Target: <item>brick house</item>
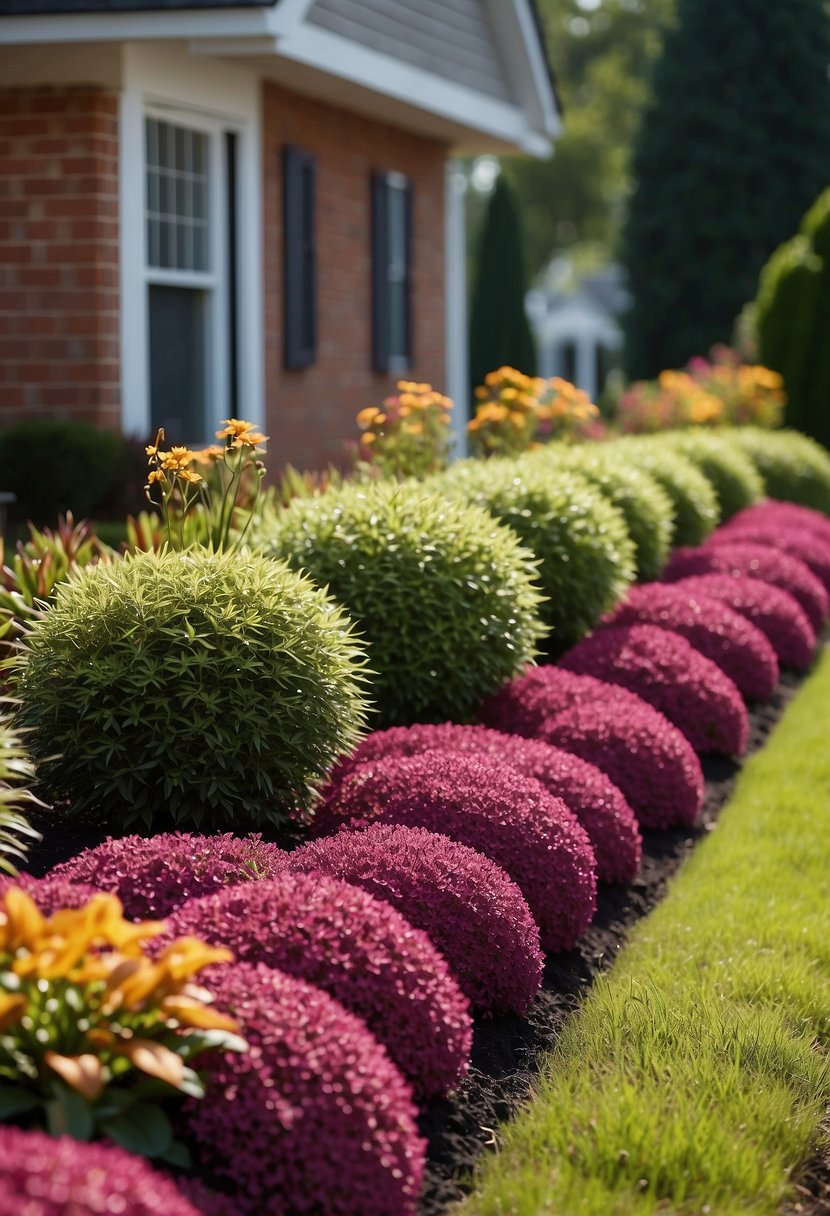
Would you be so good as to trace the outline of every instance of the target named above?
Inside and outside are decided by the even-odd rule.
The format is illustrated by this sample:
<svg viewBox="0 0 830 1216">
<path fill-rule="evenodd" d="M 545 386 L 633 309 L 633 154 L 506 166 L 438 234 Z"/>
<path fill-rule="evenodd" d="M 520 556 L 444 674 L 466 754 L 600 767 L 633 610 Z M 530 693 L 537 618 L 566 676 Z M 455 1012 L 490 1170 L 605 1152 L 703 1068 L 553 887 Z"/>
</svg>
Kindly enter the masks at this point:
<svg viewBox="0 0 830 1216">
<path fill-rule="evenodd" d="M 36 414 L 81 419 L 143 437 L 165 424 L 170 439 L 198 443 L 210 438 L 218 418 L 249 417 L 269 432 L 274 458 L 312 468 L 340 456 L 358 408 L 379 402 L 400 375 L 426 380 L 462 401 L 467 390 L 463 208 L 453 155 L 517 150 L 546 155 L 559 124 L 557 105 L 532 0 L 66 0 L 0 0 L 0 426 Z"/>
</svg>

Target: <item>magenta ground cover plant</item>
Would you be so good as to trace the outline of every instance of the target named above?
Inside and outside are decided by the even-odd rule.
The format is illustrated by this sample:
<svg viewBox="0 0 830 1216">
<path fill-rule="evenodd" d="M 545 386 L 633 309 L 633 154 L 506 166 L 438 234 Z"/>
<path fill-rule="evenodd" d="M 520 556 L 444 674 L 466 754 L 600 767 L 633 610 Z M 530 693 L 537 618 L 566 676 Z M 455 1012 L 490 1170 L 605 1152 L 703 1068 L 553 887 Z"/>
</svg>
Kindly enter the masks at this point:
<svg viewBox="0 0 830 1216">
<path fill-rule="evenodd" d="M 614 682 L 642 697 L 682 731 L 696 751 L 740 755 L 745 750 L 749 727 L 747 712 L 736 686 L 714 663 L 704 657 L 680 635 L 649 625 L 629 625 L 603 628 L 585 638 L 563 656 L 560 664 L 569 670 Z"/>
<path fill-rule="evenodd" d="M 398 911 L 350 883 L 319 874 L 283 873 L 269 880 L 227 888 L 188 902 L 170 916 L 166 937 L 193 936 L 229 948 L 238 961 L 265 964 L 319 986 L 364 1020 L 398 1066 L 423 1096 L 443 1094 L 452 1089 L 467 1070 L 471 1045 L 469 1005 L 445 961 L 425 933 L 413 927 Z"/>
<path fill-rule="evenodd" d="M 744 509 L 732 518 L 729 522 L 730 527 L 734 524 L 737 530 L 747 523 L 771 523 L 794 526 L 821 538 L 826 544 L 830 545 L 830 518 L 819 511 L 796 503 L 773 499 L 768 499 Z"/>
<path fill-rule="evenodd" d="M 497 730 L 532 737 L 537 735 L 544 722 L 572 706 L 610 699 L 625 703 L 631 695 L 609 682 L 571 672 L 559 665 L 544 664 L 527 669 L 523 674 L 505 683 L 498 692 L 483 701 L 479 708 L 479 716 L 484 724 Z"/>
<path fill-rule="evenodd" d="M 151 1168 L 146 1161 L 114 1145 L 82 1142 L 66 1136 L 55 1138 L 43 1132 L 22 1130 L 12 1126 L 0 1126 L 0 1216 L 120 1216 L 200 1216 L 199 1209 L 181 1194 L 174 1182 Z"/>
<path fill-rule="evenodd" d="M 733 542 L 706 547 L 682 548 L 675 550 L 661 576 L 661 581 L 673 583 L 691 576 L 715 573 L 745 576 L 762 580 L 791 594 L 804 610 L 814 630 L 819 631 L 830 610 L 830 600 L 822 583 L 800 559 L 757 543 L 737 539 Z"/>
<path fill-rule="evenodd" d="M 550 795 L 540 783 L 491 758 L 432 751 L 409 757 L 392 757 L 363 765 L 329 795 L 314 822 L 329 832 L 342 824 L 356 829 L 372 822 L 398 823 L 442 833 L 484 854 L 507 872 L 519 886 L 538 925 L 543 949 L 552 952 L 571 949 L 590 923 L 596 907 L 596 862 L 587 835 L 563 802 Z"/>
<path fill-rule="evenodd" d="M 185 833 L 161 833 L 146 839 L 136 835 L 106 841 L 53 868 L 49 875 L 75 883 L 88 883 L 101 890 L 116 894 L 121 901 L 127 917 L 138 920 L 165 916 L 189 899 L 232 885 L 265 879 L 281 871 L 282 850 L 254 835 L 242 838 L 229 833 L 210 836 Z"/>
<path fill-rule="evenodd" d="M 767 638 L 774 650 L 781 666 L 804 670 L 812 663 L 816 647 L 816 634 L 807 616 L 795 598 L 788 592 L 760 579 L 736 575 L 712 573 L 685 578 L 671 585 L 713 599 L 719 599 L 758 628 Z"/>
<path fill-rule="evenodd" d="M 642 844 L 635 815 L 620 791 L 601 770 L 571 753 L 534 739 L 527 739 L 483 726 L 444 724 L 422 724 L 374 732 L 366 737 L 333 771 L 332 780 L 335 784 L 362 763 L 394 755 L 414 755 L 430 750 L 489 755 L 509 765 L 526 776 L 539 780 L 552 795 L 563 800 L 587 833 L 596 858 L 598 880 L 605 882 L 627 883 L 634 880 L 640 868 Z"/>
<path fill-rule="evenodd" d="M 493 860 L 441 834 L 402 825 L 374 824 L 360 831 L 342 832 L 306 844 L 291 854 L 286 865 L 292 872 L 323 873 L 361 887 L 379 900 L 392 904 L 412 925 L 424 931 L 443 955 L 467 997 L 482 1013 L 525 1013 L 541 986 L 543 960 L 537 927 L 525 899 L 515 882 Z"/>
<path fill-rule="evenodd" d="M 282 1216 L 286 1212 L 335 1216 L 414 1216 L 424 1166 L 425 1144 L 418 1132 L 411 1089 L 363 1021 L 319 988 L 264 965 L 241 963 L 211 969 L 206 978 L 218 1008 L 233 1015 L 250 1047 L 245 1055 L 215 1052 L 209 1064 L 206 1098 L 188 1103 L 180 1117 L 183 1136 L 194 1146 L 200 1165 L 215 1186 L 228 1193 L 226 1216 Z M 168 1208 L 164 1216 L 177 1216 Z"/>
<path fill-rule="evenodd" d="M 825 590 L 830 594 L 830 544 L 820 537 L 803 529 L 800 524 L 766 520 L 768 521 L 748 521 L 713 532 L 703 544 L 707 547 L 744 541 L 768 546 L 776 551 L 788 554 L 802 561 L 821 582 Z"/>
<path fill-rule="evenodd" d="M 85 905 L 98 890 L 94 885 L 87 883 L 75 883 L 59 875 L 48 874 L 42 877 L 37 877 L 24 873 L 14 876 L 0 875 L 0 900 L 10 887 L 16 887 L 21 889 L 32 898 L 43 915 L 49 917 L 62 908 L 77 909 Z"/>
<path fill-rule="evenodd" d="M 771 696 L 779 680 L 779 669 L 776 654 L 767 637 L 745 617 L 737 613 L 721 600 L 693 591 L 684 585 L 649 583 L 631 589 L 623 603 L 603 620 L 606 627 L 645 624 L 674 632 L 682 636 L 700 653 L 719 667 L 735 684 L 745 700 L 765 700 Z"/>
</svg>

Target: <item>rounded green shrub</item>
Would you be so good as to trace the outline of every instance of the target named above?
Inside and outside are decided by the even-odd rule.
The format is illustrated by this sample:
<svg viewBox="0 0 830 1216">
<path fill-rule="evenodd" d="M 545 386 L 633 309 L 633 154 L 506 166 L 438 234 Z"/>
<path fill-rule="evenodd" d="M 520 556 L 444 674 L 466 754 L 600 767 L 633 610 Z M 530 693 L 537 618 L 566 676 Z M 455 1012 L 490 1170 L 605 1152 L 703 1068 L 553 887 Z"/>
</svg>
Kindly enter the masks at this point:
<svg viewBox="0 0 830 1216">
<path fill-rule="evenodd" d="M 661 437 L 662 442 L 672 447 L 690 460 L 710 481 L 717 497 L 722 522 L 740 510 L 765 496 L 763 482 L 752 460 L 738 447 L 722 434 L 704 433 L 699 430 L 665 432 Z"/>
<path fill-rule="evenodd" d="M 750 457 L 761 475 L 768 497 L 797 503 L 830 514 L 830 453 L 815 440 L 796 431 L 769 431 L 758 428 L 736 428 L 729 433 L 731 441 Z"/>
<path fill-rule="evenodd" d="M 531 455 L 512 460 L 462 461 L 455 463 L 439 481 L 448 493 L 483 507 L 514 530 L 539 561 L 538 577 L 546 599 L 541 606 L 542 619 L 553 633 L 546 644 L 552 653 L 567 648 L 587 632 L 620 600 L 635 576 L 635 550 L 622 513 L 587 479 L 571 469 L 547 467 Z"/>
<path fill-rule="evenodd" d="M 296 500 L 287 508 L 264 519 L 259 538 L 266 552 L 308 572 L 344 606 L 367 643 L 372 680 L 371 692 L 379 713 L 378 726 L 471 718 L 481 698 L 527 666 L 544 631 L 540 619 L 535 563 L 513 533 L 479 508 L 454 501 L 415 484 L 377 483 L 347 486 L 313 498 Z"/>
<path fill-rule="evenodd" d="M 344 615 L 321 590 L 283 565 L 263 556 L 191 550 L 183 552 L 141 552 L 114 563 L 79 570 L 61 587 L 52 607 L 35 623 L 13 674 L 19 714 L 46 799 L 125 831 L 134 825 L 192 827 L 208 830 L 246 829 L 268 822 L 279 823 L 310 805 L 311 787 L 340 752 L 351 749 L 365 721 L 363 654 Z"/>
<path fill-rule="evenodd" d="M 693 462 L 679 452 L 662 444 L 659 439 L 639 436 L 619 439 L 608 444 L 609 454 L 613 452 L 629 468 L 635 467 L 649 474 L 662 488 L 671 500 L 674 512 L 674 531 L 672 541 L 674 546 L 695 546 L 701 543 L 720 522 L 720 511 L 717 497 L 711 482 Z"/>
<path fill-rule="evenodd" d="M 658 483 L 646 472 L 632 465 L 626 465 L 613 449 L 604 445 L 586 445 L 570 446 L 552 443 L 529 456 L 543 468 L 567 467 L 574 469 L 599 489 L 606 498 L 622 513 L 635 548 L 636 577 L 641 581 L 657 580 L 669 554 L 674 530 L 672 501 Z"/>
</svg>

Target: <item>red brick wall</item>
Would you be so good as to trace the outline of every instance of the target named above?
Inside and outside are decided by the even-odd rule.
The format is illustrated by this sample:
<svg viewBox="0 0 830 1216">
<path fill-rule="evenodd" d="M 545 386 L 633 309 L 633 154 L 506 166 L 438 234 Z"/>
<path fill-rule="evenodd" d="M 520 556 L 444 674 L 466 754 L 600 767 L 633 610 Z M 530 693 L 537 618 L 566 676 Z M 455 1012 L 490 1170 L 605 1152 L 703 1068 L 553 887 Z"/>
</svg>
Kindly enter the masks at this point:
<svg viewBox="0 0 830 1216">
<path fill-rule="evenodd" d="M 120 426 L 117 96 L 88 88 L 0 89 L 0 426 L 39 415 L 90 421 L 106 427 Z"/>
<path fill-rule="evenodd" d="M 264 86 L 265 363 L 267 428 L 271 441 L 268 448 L 274 468 L 288 460 L 302 468 L 321 467 L 331 461 L 342 464 L 344 440 L 356 439 L 355 412 L 366 405 L 380 404 L 396 380 L 373 372 L 371 353 L 371 170 L 400 171 L 412 181 L 414 194 L 413 255 L 413 365 L 408 375 L 444 390 L 444 144 L 301 97 L 268 82 Z M 311 368 L 287 371 L 283 367 L 282 257 L 282 145 L 292 144 L 316 157 L 317 346 L 317 360 Z"/>
</svg>

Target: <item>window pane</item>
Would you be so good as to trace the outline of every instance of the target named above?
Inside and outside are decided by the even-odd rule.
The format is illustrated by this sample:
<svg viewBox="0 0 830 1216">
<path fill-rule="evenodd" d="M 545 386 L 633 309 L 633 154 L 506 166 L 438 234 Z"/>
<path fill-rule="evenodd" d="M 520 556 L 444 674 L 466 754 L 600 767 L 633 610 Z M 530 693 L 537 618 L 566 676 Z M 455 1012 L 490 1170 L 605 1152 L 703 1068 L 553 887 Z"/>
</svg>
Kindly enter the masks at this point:
<svg viewBox="0 0 830 1216">
<path fill-rule="evenodd" d="M 148 240 L 148 256 L 151 265 L 167 269 L 208 270 L 207 253 L 210 244 L 206 239 L 198 245 L 202 255 L 201 260 L 197 262 L 197 244 L 189 239 L 184 226 L 194 218 L 208 224 L 208 199 L 209 136 L 202 132 L 153 119 L 147 119 L 146 207 L 149 219 L 157 217 L 167 222 L 167 236 L 158 241 Z"/>
<path fill-rule="evenodd" d="M 149 327 L 151 429 L 154 434 L 158 427 L 164 427 L 169 443 L 198 443 L 204 440 L 206 415 L 205 396 L 205 373 L 207 292 L 186 288 L 152 285 L 149 289 Z"/>
</svg>

